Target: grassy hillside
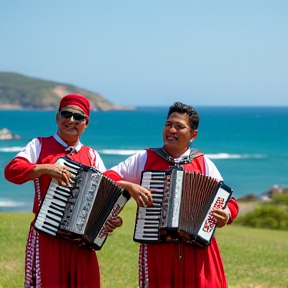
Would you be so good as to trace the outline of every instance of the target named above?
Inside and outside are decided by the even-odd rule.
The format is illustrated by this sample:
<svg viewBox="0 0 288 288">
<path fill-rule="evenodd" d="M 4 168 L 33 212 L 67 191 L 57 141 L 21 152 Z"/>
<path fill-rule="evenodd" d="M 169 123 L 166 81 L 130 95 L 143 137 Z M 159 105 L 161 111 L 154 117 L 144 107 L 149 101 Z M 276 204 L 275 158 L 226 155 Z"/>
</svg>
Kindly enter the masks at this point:
<svg viewBox="0 0 288 288">
<path fill-rule="evenodd" d="M 0 72 L 0 109 L 25 109 L 29 110 L 34 109 L 56 109 L 59 103 L 59 99 L 68 94 L 73 93 L 78 93 L 84 95 L 90 100 L 92 109 L 95 110 L 121 110 L 132 109 L 129 107 L 121 107 L 113 104 L 98 94 L 72 85 L 43 80 L 25 76 L 16 73 Z"/>
<path fill-rule="evenodd" d="M 234 225 L 217 230 L 216 234 L 223 258 L 229 285 L 229 288 L 267 288 L 288 287 L 288 232 L 271 230 L 246 228 Z M 137 288 L 137 268 L 138 244 L 132 241 L 132 237 L 134 225 L 135 209 L 134 203 L 130 201 L 121 214 L 125 224 L 120 228 L 116 229 L 109 237 L 101 251 L 97 252 L 102 276 L 102 288 Z M 0 218 L 0 288 L 14 288 L 23 287 L 24 267 L 24 255 L 25 243 L 29 224 L 32 218 L 32 213 L 7 213 L 1 212 Z"/>
</svg>

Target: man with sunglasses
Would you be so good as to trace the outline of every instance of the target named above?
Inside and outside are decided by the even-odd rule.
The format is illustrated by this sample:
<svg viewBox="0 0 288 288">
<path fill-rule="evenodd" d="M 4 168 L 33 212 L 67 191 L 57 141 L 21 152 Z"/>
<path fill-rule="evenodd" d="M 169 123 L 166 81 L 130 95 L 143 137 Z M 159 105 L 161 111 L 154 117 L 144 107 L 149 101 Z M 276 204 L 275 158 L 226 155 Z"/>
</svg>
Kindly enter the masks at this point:
<svg viewBox="0 0 288 288">
<path fill-rule="evenodd" d="M 105 167 L 97 151 L 87 146 L 83 145 L 80 141 L 80 137 L 85 130 L 89 122 L 90 106 L 88 99 L 81 95 L 73 94 L 69 94 L 61 99 L 56 117 L 58 129 L 56 133 L 49 137 L 37 137 L 27 144 L 5 168 L 5 178 L 10 181 L 16 184 L 21 184 L 31 180 L 34 181 L 35 193 L 33 212 L 36 215 L 40 207 L 41 202 L 46 193 L 52 178 L 56 179 L 59 184 L 66 185 L 69 183 L 70 173 L 63 165 L 54 164 L 59 157 L 64 156 L 88 166 L 92 166 L 104 173 Z M 96 288 L 100 287 L 100 280 L 98 263 L 96 253 L 90 249 L 81 247 L 71 242 L 63 240 L 45 233 L 37 232 L 33 226 L 34 219 L 30 227 L 26 248 L 25 275 L 25 288 L 31 287 L 40 288 Z M 111 231 L 117 226 L 111 223 Z"/>
</svg>

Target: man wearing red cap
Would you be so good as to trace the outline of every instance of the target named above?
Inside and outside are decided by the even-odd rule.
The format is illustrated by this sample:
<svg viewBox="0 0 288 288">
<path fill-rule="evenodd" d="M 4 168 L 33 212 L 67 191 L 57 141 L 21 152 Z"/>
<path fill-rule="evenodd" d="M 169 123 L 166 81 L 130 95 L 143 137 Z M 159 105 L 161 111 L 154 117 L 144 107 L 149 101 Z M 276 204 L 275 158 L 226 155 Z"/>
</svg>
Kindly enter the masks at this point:
<svg viewBox="0 0 288 288">
<path fill-rule="evenodd" d="M 58 111 L 56 116 L 56 120 L 58 127 L 57 133 L 49 137 L 37 137 L 28 143 L 5 168 L 5 179 L 16 184 L 21 184 L 31 180 L 34 181 L 35 191 L 33 210 L 35 216 L 50 184 L 52 178 L 56 179 L 59 184 L 66 185 L 69 183 L 70 174 L 66 167 L 54 163 L 59 157 L 64 156 L 88 166 L 92 166 L 104 173 L 105 167 L 97 151 L 87 146 L 83 145 L 80 141 L 80 137 L 86 128 L 89 121 L 90 105 L 89 101 L 84 96 L 75 94 L 70 94 L 61 99 Z M 96 288 L 100 287 L 100 280 L 98 263 L 96 254 L 93 250 L 81 247 L 71 242 L 63 240 L 45 233 L 37 232 L 33 226 L 35 219 L 31 224 L 26 247 L 25 278 L 25 288 L 31 287 L 40 288 Z"/>
</svg>

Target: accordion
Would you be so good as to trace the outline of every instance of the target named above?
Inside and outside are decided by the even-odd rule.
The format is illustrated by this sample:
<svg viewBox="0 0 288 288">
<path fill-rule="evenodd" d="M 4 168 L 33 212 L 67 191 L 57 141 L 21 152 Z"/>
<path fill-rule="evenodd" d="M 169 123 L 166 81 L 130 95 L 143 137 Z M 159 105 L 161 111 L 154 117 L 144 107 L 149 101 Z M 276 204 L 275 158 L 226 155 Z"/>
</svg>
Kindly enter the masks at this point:
<svg viewBox="0 0 288 288">
<path fill-rule="evenodd" d="M 56 163 L 66 166 L 72 176 L 70 180 L 70 185 L 66 186 L 61 186 L 52 178 L 49 187 L 40 207 L 35 219 L 34 224 L 35 229 L 76 243 L 97 250 L 101 249 L 107 237 L 107 220 L 116 217 L 122 209 L 130 197 L 129 193 L 112 180 L 105 176 L 95 168 L 83 165 L 68 158 L 64 157 L 59 157 Z"/>
<path fill-rule="evenodd" d="M 202 248 L 210 245 L 211 240 L 216 228 L 215 218 L 210 211 L 215 208 L 225 208 L 232 194 L 233 190 L 221 181 L 201 174 L 189 171 L 184 171 L 181 166 L 176 166 L 166 171 L 143 171 L 141 178 L 141 186 L 151 190 L 153 201 L 152 207 L 137 207 L 133 241 L 143 243 L 150 243 L 177 242 L 182 241 Z"/>
</svg>

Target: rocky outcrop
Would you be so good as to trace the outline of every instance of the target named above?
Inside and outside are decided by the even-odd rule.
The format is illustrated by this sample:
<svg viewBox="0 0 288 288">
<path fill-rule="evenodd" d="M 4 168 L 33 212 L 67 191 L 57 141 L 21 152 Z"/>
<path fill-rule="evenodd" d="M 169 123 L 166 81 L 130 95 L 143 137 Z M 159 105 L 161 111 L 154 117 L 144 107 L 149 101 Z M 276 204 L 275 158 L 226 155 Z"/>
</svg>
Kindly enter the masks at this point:
<svg viewBox="0 0 288 288">
<path fill-rule="evenodd" d="M 278 197 L 279 195 L 287 193 L 288 195 L 288 187 L 283 187 L 275 184 L 271 187 L 265 192 L 261 193 L 260 195 L 254 194 L 253 193 L 245 195 L 241 197 L 237 198 L 238 201 L 243 202 L 262 201 L 267 202 L 272 200 Z"/>
<path fill-rule="evenodd" d="M 20 139 L 20 136 L 11 132 L 11 131 L 6 128 L 2 128 L 4 129 L 0 129 L 0 140 L 7 140 L 16 139 Z"/>
<path fill-rule="evenodd" d="M 81 94 L 89 99 L 91 104 L 91 110 L 133 110 L 136 108 L 131 107 L 116 105 L 107 100 L 98 93 L 89 91 L 85 89 L 73 85 L 55 82 L 29 77 L 15 73 L 0 72 L 0 110 L 56 110 L 59 104 L 59 100 L 65 95 L 74 93 Z"/>
</svg>

